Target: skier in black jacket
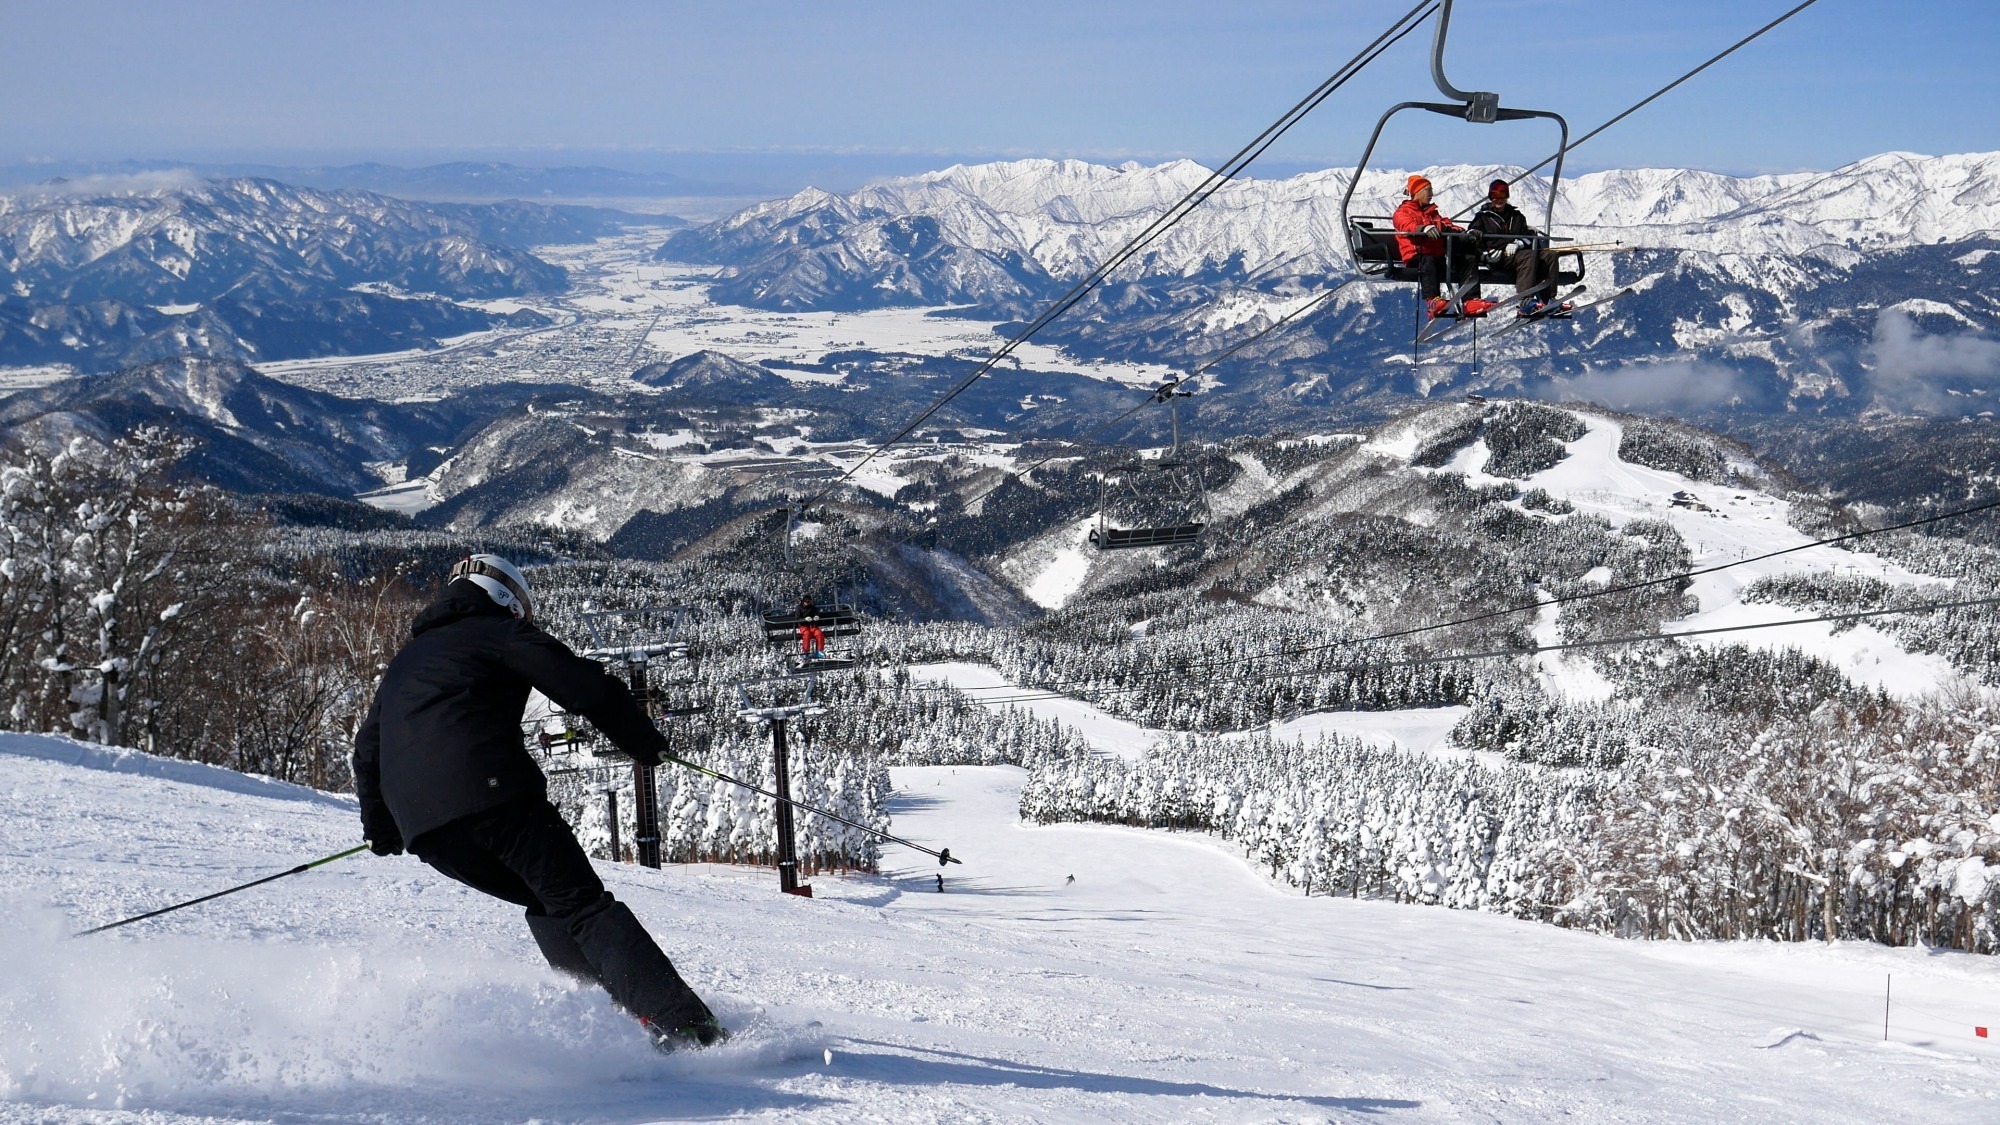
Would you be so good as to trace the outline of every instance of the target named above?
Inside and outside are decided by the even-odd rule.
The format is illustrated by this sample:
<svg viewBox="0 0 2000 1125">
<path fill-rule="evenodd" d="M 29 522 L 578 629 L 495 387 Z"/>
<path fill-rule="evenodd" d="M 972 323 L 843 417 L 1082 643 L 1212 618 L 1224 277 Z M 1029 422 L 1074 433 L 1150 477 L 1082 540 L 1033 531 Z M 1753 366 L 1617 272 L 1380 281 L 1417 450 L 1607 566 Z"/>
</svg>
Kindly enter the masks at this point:
<svg viewBox="0 0 2000 1125">
<path fill-rule="evenodd" d="M 388 665 L 355 745 L 354 772 L 365 836 L 378 856 L 410 851 L 444 875 L 525 908 L 530 931 L 551 966 L 601 984 L 620 1006 L 637 1017 L 662 1049 L 713 1043 L 728 1035 L 626 906 L 607 892 L 573 834 L 546 797 L 546 780 L 525 747 L 519 724 L 532 686 L 569 712 L 583 714 L 622 751 L 640 762 L 658 764 L 667 743 L 620 682 L 531 623 L 532 605 L 524 575 L 499 555 L 476 554 L 455 565 L 443 595 L 414 620 L 411 639 Z"/>
<path fill-rule="evenodd" d="M 1483 236 L 1482 246 L 1489 249 L 1497 248 L 1503 263 L 1511 265 L 1516 272 L 1516 291 L 1522 295 L 1534 290 L 1534 295 L 1521 298 L 1516 311 L 1517 317 L 1537 316 L 1554 296 L 1549 290 L 1555 269 L 1555 253 L 1537 248 L 1536 233 L 1519 210 L 1510 204 L 1510 184 L 1504 179 L 1495 179 L 1490 183 L 1488 197 L 1471 219 L 1468 229 Z M 1568 311 L 1566 307 L 1553 311 Z"/>
</svg>

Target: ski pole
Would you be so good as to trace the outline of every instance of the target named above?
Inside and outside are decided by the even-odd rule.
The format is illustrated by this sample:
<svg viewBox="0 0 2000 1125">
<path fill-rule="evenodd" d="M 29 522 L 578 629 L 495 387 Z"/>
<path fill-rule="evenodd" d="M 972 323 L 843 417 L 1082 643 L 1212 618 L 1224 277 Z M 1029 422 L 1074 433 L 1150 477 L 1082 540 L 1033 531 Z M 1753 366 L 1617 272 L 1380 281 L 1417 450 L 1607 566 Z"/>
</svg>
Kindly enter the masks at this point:
<svg viewBox="0 0 2000 1125">
<path fill-rule="evenodd" d="M 898 844 L 937 858 L 941 866 L 962 861 L 951 855 L 948 847 L 940 850 L 934 850 L 819 808 L 782 797 L 771 791 L 670 754 L 664 754 L 663 761 L 679 765 L 718 780 L 735 785 L 803 812 L 843 824 L 889 842 Z"/>
<path fill-rule="evenodd" d="M 87 936 L 155 917 L 245 890 L 286 877 L 293 876 L 366 850 L 369 844 L 364 844 L 299 865 L 288 870 L 223 890 L 77 933 L 75 937 Z"/>
</svg>

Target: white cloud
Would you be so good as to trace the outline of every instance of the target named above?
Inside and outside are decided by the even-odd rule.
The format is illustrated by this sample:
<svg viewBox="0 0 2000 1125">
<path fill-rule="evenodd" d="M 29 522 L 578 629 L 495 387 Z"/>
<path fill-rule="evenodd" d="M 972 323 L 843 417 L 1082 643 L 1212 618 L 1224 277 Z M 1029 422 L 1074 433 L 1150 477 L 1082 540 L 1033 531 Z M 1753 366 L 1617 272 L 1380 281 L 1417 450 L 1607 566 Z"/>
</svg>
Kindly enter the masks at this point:
<svg viewBox="0 0 2000 1125">
<path fill-rule="evenodd" d="M 1614 409 L 1633 411 L 1668 410 L 1678 411 L 1726 406 L 1748 393 L 1742 374 L 1719 364 L 1693 360 L 1671 360 L 1662 362 L 1638 363 L 1556 379 L 1534 390 L 1538 397 L 1553 401 L 1594 403 Z"/>
<path fill-rule="evenodd" d="M 2000 384 L 2000 342 L 1973 334 L 1935 335 L 1924 333 L 1904 309 L 1887 308 L 1877 315 L 1868 359 L 1872 374 L 1871 386 L 1886 407 L 1926 413 L 1955 413 L 1965 410 L 1965 399 L 1949 394 L 1944 381 L 1981 386 Z"/>
<path fill-rule="evenodd" d="M 85 196 L 143 194 L 192 188 L 203 182 L 203 178 L 190 169 L 165 169 L 125 174 L 103 174 L 83 176 L 35 185 L 22 193 L 41 198 Z"/>
</svg>

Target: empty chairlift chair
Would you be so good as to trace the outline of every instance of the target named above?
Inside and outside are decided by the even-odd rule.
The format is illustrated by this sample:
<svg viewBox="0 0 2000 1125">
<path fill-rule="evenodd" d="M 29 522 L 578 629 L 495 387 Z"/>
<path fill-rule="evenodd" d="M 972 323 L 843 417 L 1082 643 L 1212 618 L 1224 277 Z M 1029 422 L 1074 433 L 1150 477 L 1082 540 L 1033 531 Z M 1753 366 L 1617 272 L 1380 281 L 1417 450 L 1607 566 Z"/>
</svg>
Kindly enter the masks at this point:
<svg viewBox="0 0 2000 1125">
<path fill-rule="evenodd" d="M 1100 499 L 1096 523 L 1088 534 L 1088 542 L 1101 551 L 1187 545 L 1199 540 L 1210 518 L 1205 485 L 1200 468 L 1181 459 L 1177 400 L 1188 396 L 1179 379 L 1162 385 L 1155 393 L 1153 401 L 1168 406 L 1173 426 L 1173 447 L 1158 460 L 1139 462 L 1100 477 Z"/>
</svg>

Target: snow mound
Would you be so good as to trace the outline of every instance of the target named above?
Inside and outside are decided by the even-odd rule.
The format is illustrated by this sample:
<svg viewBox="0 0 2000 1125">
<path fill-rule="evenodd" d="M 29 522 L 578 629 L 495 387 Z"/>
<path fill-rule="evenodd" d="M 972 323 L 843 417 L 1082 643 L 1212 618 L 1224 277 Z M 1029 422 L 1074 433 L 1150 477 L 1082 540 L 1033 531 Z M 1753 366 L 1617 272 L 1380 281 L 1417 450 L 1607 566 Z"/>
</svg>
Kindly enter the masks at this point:
<svg viewBox="0 0 2000 1125">
<path fill-rule="evenodd" d="M 0 732 L 0 754 L 56 762 L 89 770 L 138 775 L 161 780 L 281 800 L 310 801 L 353 807 L 352 799 L 261 776 L 241 773 L 219 767 L 156 756 L 135 750 L 81 742 L 65 736 Z"/>
</svg>

